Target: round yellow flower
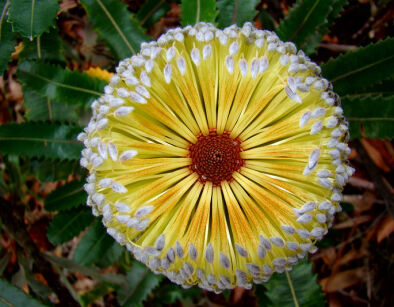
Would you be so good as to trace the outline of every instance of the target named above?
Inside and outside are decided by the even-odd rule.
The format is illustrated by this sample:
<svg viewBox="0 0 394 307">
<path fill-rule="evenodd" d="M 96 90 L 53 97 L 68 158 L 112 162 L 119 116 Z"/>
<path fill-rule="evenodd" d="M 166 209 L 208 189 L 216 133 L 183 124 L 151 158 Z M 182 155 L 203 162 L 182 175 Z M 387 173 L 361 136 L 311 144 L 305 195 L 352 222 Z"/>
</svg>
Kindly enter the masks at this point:
<svg viewBox="0 0 394 307">
<path fill-rule="evenodd" d="M 90 170 L 85 188 L 89 195 L 87 203 L 96 215 L 103 215 L 103 222 L 112 236 L 152 270 L 185 287 L 195 285 L 217 292 L 237 286 L 251 288 L 252 284 L 267 281 L 273 273 L 288 270 L 309 252 L 317 251 L 314 243 L 326 233 L 341 200 L 341 190 L 354 170 L 347 165 L 348 145 L 348 124 L 344 119 L 338 96 L 332 92 L 330 83 L 320 76 L 320 68 L 289 42 L 281 42 L 274 32 L 257 30 L 248 22 L 241 29 L 234 25 L 221 31 L 208 23 L 200 23 L 195 26 L 170 30 L 156 41 L 143 44 L 140 53 L 120 63 L 103 96 L 92 104 L 93 117 L 79 138 L 86 146 L 82 153 L 81 165 Z"/>
</svg>

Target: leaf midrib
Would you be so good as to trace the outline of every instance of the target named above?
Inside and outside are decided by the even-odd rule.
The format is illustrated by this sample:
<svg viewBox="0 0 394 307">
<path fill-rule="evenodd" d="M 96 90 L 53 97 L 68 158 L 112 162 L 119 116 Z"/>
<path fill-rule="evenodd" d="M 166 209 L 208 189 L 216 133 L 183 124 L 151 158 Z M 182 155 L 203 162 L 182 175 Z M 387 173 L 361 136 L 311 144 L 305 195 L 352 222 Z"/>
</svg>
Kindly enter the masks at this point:
<svg viewBox="0 0 394 307">
<path fill-rule="evenodd" d="M 31 137 L 0 137 L 0 141 L 29 141 L 33 142 L 52 143 L 58 143 L 75 144 L 79 144 L 80 142 L 76 140 L 67 140 L 55 139 L 51 139 Z"/>
<path fill-rule="evenodd" d="M 133 54 L 137 53 L 135 51 L 120 28 L 119 26 L 113 18 L 109 11 L 107 9 L 101 1 L 102 0 L 96 0 L 96 1 L 99 5 L 112 24 L 117 32 L 118 32 L 122 39 Z"/>
<path fill-rule="evenodd" d="M 138 281 L 136 285 L 135 286 L 126 297 L 125 301 L 124 299 L 124 304 L 126 304 L 130 298 L 134 293 L 140 284 L 141 284 L 149 270 L 147 269 L 146 269 L 141 277 Z"/>
<path fill-rule="evenodd" d="M 101 96 L 101 93 L 91 90 L 74 86 L 69 85 L 57 82 L 42 76 L 28 71 L 22 70 L 19 71 L 22 73 L 24 73 L 33 77 L 35 77 L 51 84 L 61 87 L 69 89 L 86 93 L 98 96 Z"/>
<path fill-rule="evenodd" d="M 369 68 L 382 63 L 391 59 L 394 58 L 394 53 L 393 55 L 375 62 L 369 64 L 361 67 L 357 69 L 350 71 L 344 74 L 340 75 L 333 79 L 331 79 L 332 84 L 333 83 L 337 81 L 348 77 L 356 73 L 358 73 Z"/>
<path fill-rule="evenodd" d="M 316 1 L 312 7 L 309 11 L 307 15 L 305 17 L 303 21 L 302 21 L 300 25 L 296 30 L 291 36 L 288 40 L 292 41 L 297 35 L 305 25 L 308 19 L 317 6 L 319 4 L 320 0 Z"/>
<path fill-rule="evenodd" d="M 74 195 L 82 191 L 83 191 L 83 187 L 81 187 L 75 190 L 70 191 L 69 193 L 60 195 L 59 197 L 54 199 L 51 201 L 47 203 L 47 205 L 51 204 L 55 202 L 59 202 L 57 201 L 62 200 L 66 198 Z"/>
<path fill-rule="evenodd" d="M 57 231 L 55 237 L 59 237 L 59 233 L 60 234 L 65 230 L 67 229 L 70 224 L 71 224 L 78 218 L 85 213 L 86 213 L 86 210 L 83 210 L 81 211 L 70 220 L 68 220 L 70 221 L 63 226 L 65 227 L 63 227 Z M 62 241 L 61 239 L 60 241 Z"/>
</svg>

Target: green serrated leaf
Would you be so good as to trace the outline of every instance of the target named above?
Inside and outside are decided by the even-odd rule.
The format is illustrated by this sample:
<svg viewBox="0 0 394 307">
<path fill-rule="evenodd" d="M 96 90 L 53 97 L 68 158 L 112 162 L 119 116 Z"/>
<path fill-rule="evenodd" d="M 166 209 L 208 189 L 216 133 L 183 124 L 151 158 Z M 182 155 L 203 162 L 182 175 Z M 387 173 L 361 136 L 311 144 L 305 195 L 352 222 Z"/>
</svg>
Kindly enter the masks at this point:
<svg viewBox="0 0 394 307">
<path fill-rule="evenodd" d="M 35 159 L 31 159 L 30 162 L 31 173 L 35 175 L 40 182 L 53 182 L 59 180 L 64 180 L 68 178 L 72 174 L 78 174 L 82 175 L 84 171 L 79 165 L 79 160 L 57 160 Z"/>
<path fill-rule="evenodd" d="M 71 71 L 67 68 L 63 68 L 60 66 L 52 65 L 39 61 L 26 61 L 19 64 L 18 69 L 18 78 L 24 87 L 37 92 L 41 95 L 50 99 L 71 104 L 76 104 L 86 106 L 90 106 L 90 103 L 102 95 L 104 86 L 107 85 L 105 81 L 89 76 L 85 73 L 81 73 L 77 71 Z"/>
<path fill-rule="evenodd" d="M 264 9 L 261 9 L 261 10 L 258 17 L 261 23 L 262 29 L 269 30 L 273 31 L 275 28 L 275 21 L 268 11 Z"/>
<path fill-rule="evenodd" d="M 281 21 L 279 27 L 276 31 L 281 40 L 294 42 L 298 47 L 308 53 L 312 53 L 320 40 L 316 38 L 316 29 L 321 26 L 326 24 L 328 17 L 332 10 L 331 6 L 335 0 L 298 0 L 289 11 L 288 15 Z"/>
<path fill-rule="evenodd" d="M 134 306 L 142 306 L 142 303 L 153 290 L 153 289 L 157 287 L 163 277 L 162 275 L 156 275 L 149 270 L 146 266 L 134 260 L 131 269 L 127 274 L 127 278 L 128 284 L 121 288 L 118 293 L 118 299 L 120 304 L 125 307 Z"/>
<path fill-rule="evenodd" d="M 59 211 L 66 210 L 80 206 L 86 202 L 87 194 L 83 188 L 84 182 L 75 180 L 64 185 L 60 187 L 55 190 L 50 194 L 48 196 L 45 201 L 45 209 L 48 211 Z"/>
<path fill-rule="evenodd" d="M 74 260 L 78 263 L 83 265 L 87 265 L 92 264 L 98 262 L 101 258 L 113 244 L 114 240 L 107 234 L 106 230 L 102 224 L 101 221 L 97 221 L 87 232 L 81 240 L 78 245 L 75 251 L 74 256 Z"/>
<path fill-rule="evenodd" d="M 346 96 L 348 97 L 358 97 L 360 98 L 372 95 L 376 95 L 389 96 L 394 95 L 394 79 L 388 79 L 375 84 L 370 85 L 358 90 L 357 94 L 352 94 Z"/>
<path fill-rule="evenodd" d="M 394 76 L 394 38 L 387 38 L 376 43 L 350 51 L 333 59 L 329 60 L 326 64 L 322 65 L 322 72 L 323 76 L 332 82 L 334 87 L 334 91 L 341 95 L 357 94 L 360 90 Z"/>
<path fill-rule="evenodd" d="M 21 124 L 11 123 L 0 126 L 0 152 L 6 154 L 13 154 L 23 156 L 40 158 L 40 157 L 56 159 L 79 159 L 81 155 L 82 144 L 75 139 L 81 130 L 79 126 L 58 123 L 38 122 L 27 122 Z"/>
<path fill-rule="evenodd" d="M 319 44 L 322 40 L 324 35 L 328 33 L 330 28 L 334 23 L 334 21 L 338 18 L 340 14 L 344 9 L 345 5 L 349 2 L 346 0 L 333 0 L 330 12 L 327 17 L 325 23 L 321 24 L 322 25 L 317 26 L 315 32 L 306 38 L 305 41 L 301 42 L 300 48 L 304 50 L 305 53 L 309 55 L 314 53 Z"/>
<path fill-rule="evenodd" d="M 167 0 L 147 0 L 142 6 L 138 12 L 135 18 L 139 20 L 139 25 L 144 27 L 149 28 L 155 23 L 165 16 L 167 12 L 171 9 L 171 6 L 165 1 Z"/>
<path fill-rule="evenodd" d="M 275 273 L 268 282 L 261 285 L 256 285 L 256 296 L 260 297 L 261 292 L 266 295 L 262 297 L 268 297 L 268 301 L 263 302 L 259 301 L 258 306 L 281 307 L 295 307 L 295 299 L 300 307 L 314 307 L 325 306 L 324 295 L 319 284 L 317 282 L 317 275 L 312 272 L 312 264 L 305 261 L 293 267 L 292 271 L 283 273 L 281 274 Z"/>
<path fill-rule="evenodd" d="M 378 96 L 369 96 L 361 98 L 359 97 L 355 97 L 351 98 L 346 96 L 342 98 L 342 108 L 343 106 L 345 116 L 349 122 L 349 125 L 351 138 L 361 138 L 362 136 L 360 129 L 361 127 L 366 137 L 373 138 L 386 138 L 390 139 L 394 138 L 394 95 L 386 97 Z"/>
<path fill-rule="evenodd" d="M 57 28 L 52 28 L 48 33 L 44 33 L 38 38 L 32 41 L 25 38 L 22 40 L 23 44 L 23 49 L 19 55 L 19 59 L 24 60 L 37 60 L 42 59 L 53 62 L 64 63 L 65 61 L 63 54 L 64 49 L 63 44 L 59 35 Z"/>
<path fill-rule="evenodd" d="M 56 215 L 50 223 L 47 231 L 47 235 L 50 242 L 55 245 L 64 243 L 70 240 L 76 236 L 88 226 L 91 224 L 94 218 L 89 207 L 78 207 L 66 211 L 62 211 Z"/>
<path fill-rule="evenodd" d="M 119 242 L 114 241 L 112 245 L 106 252 L 102 257 L 97 264 L 100 267 L 104 268 L 112 265 L 117 261 L 118 261 L 121 256 L 125 251 L 125 248 L 118 243 Z"/>
<path fill-rule="evenodd" d="M 24 37 L 28 37 L 31 41 L 33 37 L 40 36 L 44 32 L 48 30 L 52 26 L 54 26 L 55 22 L 56 14 L 59 9 L 58 1 L 54 0 L 49 1 L 47 0 L 12 0 L 9 11 L 9 21 L 12 23 L 14 31 L 20 32 Z"/>
<path fill-rule="evenodd" d="M 141 43 L 150 39 L 150 38 L 138 24 L 127 9 L 126 5 L 117 0 L 82 0 L 81 2 L 87 12 L 89 19 L 93 24 L 95 29 L 98 31 L 100 38 L 104 40 L 114 53 L 115 58 L 118 60 L 131 56 L 139 51 Z"/>
<path fill-rule="evenodd" d="M 17 34 L 12 31 L 12 27 L 10 23 L 6 22 L 5 16 L 9 6 L 9 2 L 4 0 L 0 1 L 0 61 L 0 75 L 2 75 L 5 69 L 7 69 L 8 64 L 11 59 L 11 55 L 14 50 L 16 43 Z"/>
<path fill-rule="evenodd" d="M 257 13 L 256 7 L 260 1 L 258 0 L 218 0 L 217 4 L 219 12 L 218 17 L 218 24 L 219 28 L 223 28 L 233 24 L 237 24 L 238 26 L 242 26 L 245 22 L 249 21 L 253 21 Z"/>
<path fill-rule="evenodd" d="M 79 118 L 76 112 L 74 107 L 52 100 L 48 98 L 44 98 L 38 94 L 29 89 L 23 89 L 24 101 L 24 105 L 26 109 L 25 117 L 30 121 L 47 120 L 77 122 Z"/>
<path fill-rule="evenodd" d="M 181 25 L 184 26 L 189 25 L 193 25 L 200 21 L 207 22 L 214 22 L 216 18 L 217 14 L 216 1 L 214 0 L 181 0 Z"/>
<path fill-rule="evenodd" d="M 1 306 L 18 306 L 41 307 L 46 306 L 36 300 L 25 293 L 25 292 L 13 285 L 3 278 L 0 278 L 0 302 Z"/>
</svg>

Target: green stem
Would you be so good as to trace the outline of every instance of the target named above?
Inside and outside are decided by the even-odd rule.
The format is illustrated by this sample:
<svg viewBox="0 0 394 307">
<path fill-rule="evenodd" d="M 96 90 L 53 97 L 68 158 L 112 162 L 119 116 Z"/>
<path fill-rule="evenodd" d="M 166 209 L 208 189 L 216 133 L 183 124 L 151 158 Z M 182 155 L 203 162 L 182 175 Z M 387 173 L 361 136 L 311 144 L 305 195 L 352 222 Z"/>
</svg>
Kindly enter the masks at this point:
<svg viewBox="0 0 394 307">
<path fill-rule="evenodd" d="M 285 271 L 285 272 L 288 282 L 291 292 L 295 307 L 299 307 L 299 306 L 296 295 L 293 285 L 293 283 L 292 282 L 289 274 L 288 271 Z"/>
</svg>

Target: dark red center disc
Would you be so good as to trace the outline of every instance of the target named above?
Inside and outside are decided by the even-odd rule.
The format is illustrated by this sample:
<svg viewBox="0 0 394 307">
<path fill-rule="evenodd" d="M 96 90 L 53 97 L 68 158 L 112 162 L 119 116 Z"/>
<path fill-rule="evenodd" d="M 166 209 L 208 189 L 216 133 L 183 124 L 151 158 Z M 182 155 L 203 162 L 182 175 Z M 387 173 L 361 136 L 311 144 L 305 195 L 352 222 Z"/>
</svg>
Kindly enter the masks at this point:
<svg viewBox="0 0 394 307">
<path fill-rule="evenodd" d="M 244 164 L 244 160 L 241 158 L 240 154 L 242 150 L 240 140 L 230 138 L 229 132 L 225 132 L 219 136 L 215 131 L 211 131 L 208 136 L 201 135 L 195 144 L 191 144 L 189 148 L 189 155 L 192 159 L 192 163 L 190 169 L 198 174 L 200 182 L 204 183 L 208 181 L 212 182 L 214 186 L 219 186 L 222 181 L 226 180 L 230 182 L 234 171 L 238 171 Z"/>
</svg>

